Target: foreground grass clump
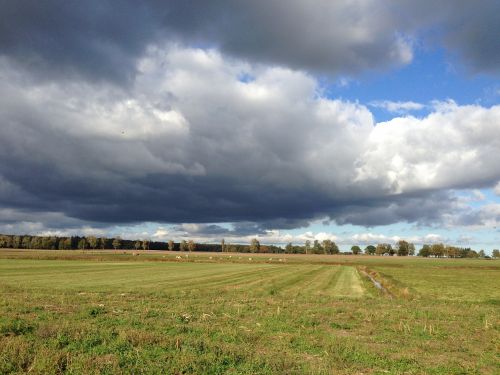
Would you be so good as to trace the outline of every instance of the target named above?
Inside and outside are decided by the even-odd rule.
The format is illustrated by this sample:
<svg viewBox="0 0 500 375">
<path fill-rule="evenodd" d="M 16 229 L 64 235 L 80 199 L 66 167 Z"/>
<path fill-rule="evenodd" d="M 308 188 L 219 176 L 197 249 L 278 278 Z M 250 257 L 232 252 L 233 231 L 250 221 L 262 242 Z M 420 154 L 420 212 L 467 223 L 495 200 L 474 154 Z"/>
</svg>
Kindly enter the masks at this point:
<svg viewBox="0 0 500 375">
<path fill-rule="evenodd" d="M 10 259 L 0 259 L 0 373 L 83 373 L 184 373 L 189 374 L 376 373 L 439 374 L 462 373 L 493 374 L 498 372 L 500 273 L 496 262 L 364 258 L 271 256 L 250 256 L 210 254 L 184 257 L 180 261 L 172 254 L 143 254 L 141 258 L 122 253 L 81 254 L 75 260 L 55 260 L 23 259 L 42 255 L 25 252 L 21 255 L 7 252 Z M 377 290 L 358 268 L 380 277 L 391 292 L 389 296 Z"/>
</svg>

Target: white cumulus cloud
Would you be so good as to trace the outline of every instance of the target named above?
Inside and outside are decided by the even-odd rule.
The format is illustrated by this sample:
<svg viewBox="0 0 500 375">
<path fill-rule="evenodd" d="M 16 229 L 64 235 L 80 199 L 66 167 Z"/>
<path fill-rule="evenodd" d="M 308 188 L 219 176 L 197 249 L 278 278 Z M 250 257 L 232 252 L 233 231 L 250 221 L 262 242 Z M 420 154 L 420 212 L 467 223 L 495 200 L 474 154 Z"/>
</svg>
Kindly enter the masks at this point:
<svg viewBox="0 0 500 375">
<path fill-rule="evenodd" d="M 394 101 L 384 100 L 382 101 L 373 101 L 368 104 L 371 106 L 377 108 L 381 108 L 387 111 L 392 113 L 403 114 L 413 111 L 417 111 L 426 107 L 423 104 L 411 101 Z"/>
</svg>

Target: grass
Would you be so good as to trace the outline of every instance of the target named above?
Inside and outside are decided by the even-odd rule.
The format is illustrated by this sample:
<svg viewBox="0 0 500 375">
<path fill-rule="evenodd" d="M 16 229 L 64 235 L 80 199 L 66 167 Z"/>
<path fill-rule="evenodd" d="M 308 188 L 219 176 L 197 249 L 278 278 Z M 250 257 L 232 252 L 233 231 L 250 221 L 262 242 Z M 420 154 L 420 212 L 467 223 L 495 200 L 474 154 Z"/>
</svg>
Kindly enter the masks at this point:
<svg viewBox="0 0 500 375">
<path fill-rule="evenodd" d="M 419 259 L 372 257 L 215 254 L 193 254 L 176 259 L 179 253 L 149 252 L 136 256 L 129 252 L 0 251 L 0 373 L 60 374 L 170 373 L 177 374 L 318 374 L 387 373 L 400 374 L 497 374 L 499 369 L 500 264 L 496 261 Z M 361 271 L 372 273 L 390 292 L 393 298 L 379 291 Z"/>
</svg>

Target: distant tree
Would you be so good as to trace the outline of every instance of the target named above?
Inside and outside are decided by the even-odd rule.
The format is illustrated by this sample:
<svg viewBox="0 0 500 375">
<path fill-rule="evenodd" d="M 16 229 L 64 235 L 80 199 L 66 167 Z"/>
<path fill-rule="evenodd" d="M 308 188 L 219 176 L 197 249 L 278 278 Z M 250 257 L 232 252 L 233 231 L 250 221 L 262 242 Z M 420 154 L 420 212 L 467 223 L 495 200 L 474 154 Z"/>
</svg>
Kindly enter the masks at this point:
<svg viewBox="0 0 500 375">
<path fill-rule="evenodd" d="M 35 236 L 31 237 L 31 240 L 29 248 L 32 249 L 37 249 L 41 248 L 41 242 L 39 237 Z"/>
<path fill-rule="evenodd" d="M 137 240 L 136 242 L 135 240 L 134 247 L 136 251 L 141 247 L 142 244 L 141 241 Z"/>
<path fill-rule="evenodd" d="M 311 252 L 311 244 L 310 240 L 306 240 L 304 246 L 305 255 L 306 254 L 310 254 Z"/>
<path fill-rule="evenodd" d="M 414 253 L 414 245 L 404 240 L 399 240 L 396 246 L 396 252 L 398 256 L 407 256 L 411 254 L 413 250 Z"/>
<path fill-rule="evenodd" d="M 81 238 L 78 243 L 78 249 L 83 250 L 87 249 L 86 248 L 87 242 L 85 238 Z"/>
<path fill-rule="evenodd" d="M 351 252 L 355 255 L 360 254 L 361 252 L 361 248 L 357 245 L 355 245 L 351 247 Z"/>
<path fill-rule="evenodd" d="M 478 257 L 478 253 L 475 251 L 471 249 L 467 249 L 464 257 L 469 258 L 476 258 Z"/>
<path fill-rule="evenodd" d="M 24 236 L 22 239 L 21 243 L 21 247 L 24 249 L 29 249 L 31 244 L 31 237 L 29 236 Z"/>
<path fill-rule="evenodd" d="M 324 252 L 323 248 L 318 240 L 314 240 L 313 245 L 313 253 L 316 254 L 320 254 Z"/>
<path fill-rule="evenodd" d="M 64 246 L 64 242 L 65 238 L 63 237 L 64 238 L 60 238 L 58 244 L 58 249 L 61 250 L 65 250 Z"/>
<path fill-rule="evenodd" d="M 329 239 L 325 239 L 322 244 L 323 250 L 325 254 L 333 254 L 338 253 L 338 248 L 336 244 L 331 240 Z"/>
<path fill-rule="evenodd" d="M 285 253 L 286 253 L 290 254 L 294 252 L 293 249 L 293 245 L 290 241 L 285 247 Z"/>
<path fill-rule="evenodd" d="M 412 256 L 415 255 L 415 245 L 413 243 L 409 243 L 409 251 L 408 255 Z"/>
<path fill-rule="evenodd" d="M 60 239 L 58 248 L 61 250 L 70 250 L 71 248 L 71 239 L 70 237 L 66 237 Z"/>
<path fill-rule="evenodd" d="M 21 245 L 21 237 L 19 236 L 14 236 L 12 240 L 12 247 L 16 249 L 19 249 Z"/>
<path fill-rule="evenodd" d="M 376 255 L 383 255 L 389 252 L 387 250 L 386 244 L 377 244 L 375 252 Z"/>
<path fill-rule="evenodd" d="M 340 250 L 336 243 L 332 241 L 332 254 L 339 254 L 340 252 Z"/>
<path fill-rule="evenodd" d="M 376 248 L 376 247 L 372 245 L 367 245 L 369 246 L 366 246 L 364 251 L 366 255 L 371 255 L 375 254 Z"/>
<path fill-rule="evenodd" d="M 187 242 L 184 240 L 182 240 L 180 244 L 180 251 L 184 251 L 183 252 L 187 251 Z"/>
<path fill-rule="evenodd" d="M 441 243 L 437 244 L 435 244 L 431 245 L 430 251 L 431 255 L 432 255 L 436 257 L 443 257 L 445 254 L 445 246 Z"/>
<path fill-rule="evenodd" d="M 10 236 L 2 235 L 0 235 L 0 248 L 6 248 L 11 247 L 11 240 Z"/>
<path fill-rule="evenodd" d="M 38 238 L 39 244 L 39 248 L 42 249 L 50 249 L 50 242 L 48 237 L 40 237 Z"/>
<path fill-rule="evenodd" d="M 498 249 L 494 249 L 492 252 L 492 256 L 495 258 L 500 258 L 500 250 Z"/>
<path fill-rule="evenodd" d="M 284 249 L 280 246 L 273 245 L 269 245 L 267 248 L 268 252 L 274 253 L 277 254 L 281 253 L 285 253 L 285 249 Z"/>
<path fill-rule="evenodd" d="M 389 255 L 394 256 L 392 255 L 396 254 L 396 250 L 393 248 L 391 244 L 386 244 L 387 252 Z"/>
<path fill-rule="evenodd" d="M 445 253 L 448 257 L 452 258 L 456 258 L 458 257 L 460 253 L 460 249 L 456 247 L 452 246 L 446 246 L 445 249 Z"/>
<path fill-rule="evenodd" d="M 143 250 L 148 250 L 149 248 L 149 243 L 151 243 L 147 240 L 145 238 L 142 242 L 142 246 Z"/>
<path fill-rule="evenodd" d="M 121 247 L 121 238 L 119 237 L 117 237 L 113 239 L 112 244 L 113 248 L 116 250 Z"/>
<path fill-rule="evenodd" d="M 221 243 L 221 252 L 226 252 L 227 248 L 226 250 L 226 246 L 224 238 L 222 238 Z"/>
<path fill-rule="evenodd" d="M 431 246 L 427 244 L 424 244 L 420 250 L 418 254 L 420 256 L 425 257 L 429 257 L 431 254 Z"/>
<path fill-rule="evenodd" d="M 194 241 L 193 240 L 189 240 L 187 245 L 188 247 L 189 252 L 191 252 L 195 251 L 196 247 L 196 245 Z"/>
<path fill-rule="evenodd" d="M 250 252 L 253 253 L 258 253 L 260 250 L 260 241 L 259 243 L 258 239 L 255 238 L 251 240 L 250 247 Z"/>
<path fill-rule="evenodd" d="M 40 244 L 39 248 L 44 249 L 55 249 L 56 247 L 57 240 L 56 237 L 53 236 L 49 237 L 45 236 L 39 238 Z"/>
<path fill-rule="evenodd" d="M 96 237 L 94 236 L 88 236 L 87 239 L 89 246 L 93 249 L 95 249 L 97 246 L 98 241 Z"/>
<path fill-rule="evenodd" d="M 107 240 L 106 238 L 102 238 L 102 237 L 98 239 L 99 246 L 103 251 L 106 248 Z"/>
<path fill-rule="evenodd" d="M 378 255 L 385 255 L 385 254 L 389 255 L 393 255 L 395 254 L 395 250 L 393 248 L 391 244 L 383 243 L 382 244 L 378 244 L 376 248 L 375 249 L 375 254 Z"/>
<path fill-rule="evenodd" d="M 480 258 L 485 258 L 486 256 L 485 251 L 481 249 L 478 254 Z"/>
</svg>

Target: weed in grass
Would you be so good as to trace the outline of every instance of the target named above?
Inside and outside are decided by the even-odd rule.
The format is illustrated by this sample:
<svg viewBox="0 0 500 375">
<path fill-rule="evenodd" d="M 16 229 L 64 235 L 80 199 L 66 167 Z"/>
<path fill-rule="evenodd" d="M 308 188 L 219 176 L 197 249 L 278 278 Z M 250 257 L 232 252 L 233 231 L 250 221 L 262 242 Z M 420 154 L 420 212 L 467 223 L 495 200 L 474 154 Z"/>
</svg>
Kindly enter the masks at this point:
<svg viewBox="0 0 500 375">
<path fill-rule="evenodd" d="M 0 334 L 5 336 L 12 335 L 16 336 L 19 335 L 23 335 L 31 333 L 34 329 L 33 325 L 22 319 L 15 318 L 11 320 L 4 323 L 0 325 Z"/>
</svg>

